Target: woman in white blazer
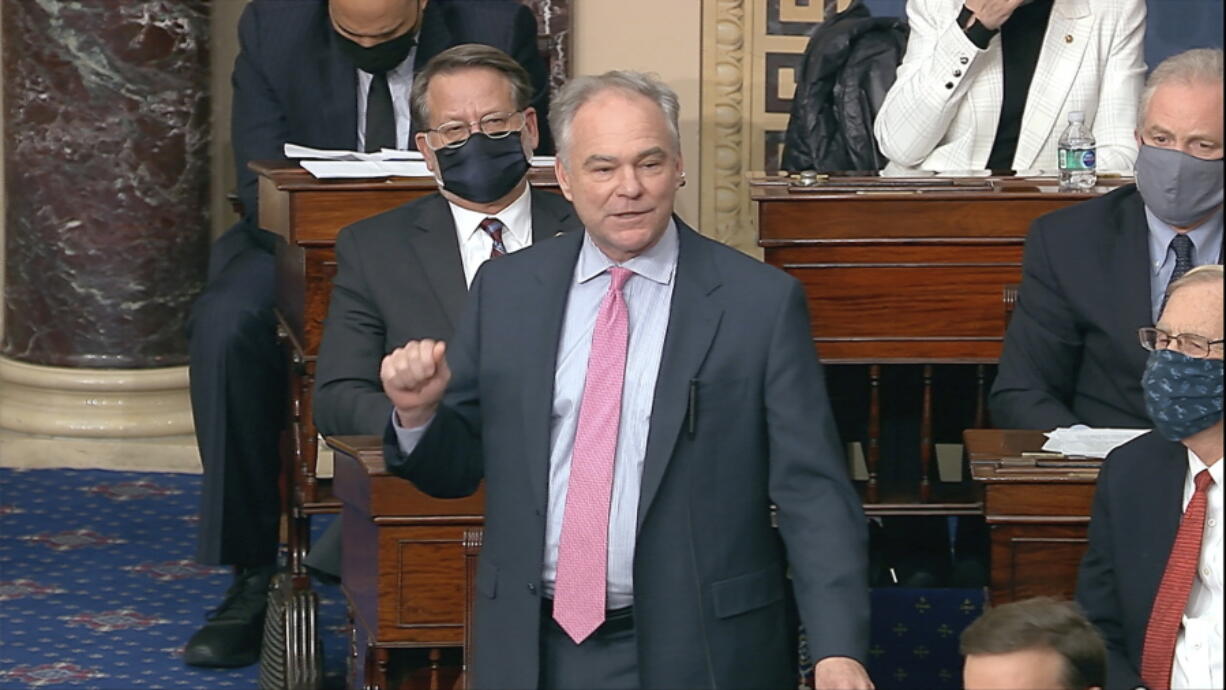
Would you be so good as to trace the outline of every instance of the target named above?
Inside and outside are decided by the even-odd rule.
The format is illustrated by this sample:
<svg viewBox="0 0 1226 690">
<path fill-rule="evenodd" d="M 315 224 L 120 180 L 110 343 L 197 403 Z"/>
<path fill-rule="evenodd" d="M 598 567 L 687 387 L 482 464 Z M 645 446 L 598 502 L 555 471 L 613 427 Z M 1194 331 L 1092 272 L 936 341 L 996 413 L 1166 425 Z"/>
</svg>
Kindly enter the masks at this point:
<svg viewBox="0 0 1226 690">
<path fill-rule="evenodd" d="M 993 35 L 984 50 L 974 43 L 957 19 L 1003 9 L 1005 16 L 1025 0 L 967 0 L 965 14 L 963 0 L 907 0 L 910 39 L 895 81 L 880 109 L 874 129 L 881 150 L 891 162 L 886 172 L 899 173 L 917 169 L 944 171 L 985 169 L 992 150 L 1004 96 L 1004 65 L 1000 33 Z M 1145 0 L 1054 0 L 1025 102 L 1012 166 L 1012 170 L 1057 170 L 1057 143 L 1071 111 L 1082 111 L 1097 140 L 1097 170 L 1131 173 L 1138 150 L 1134 136 L 1137 104 L 1145 72 L 1143 45 L 1146 15 Z"/>
</svg>

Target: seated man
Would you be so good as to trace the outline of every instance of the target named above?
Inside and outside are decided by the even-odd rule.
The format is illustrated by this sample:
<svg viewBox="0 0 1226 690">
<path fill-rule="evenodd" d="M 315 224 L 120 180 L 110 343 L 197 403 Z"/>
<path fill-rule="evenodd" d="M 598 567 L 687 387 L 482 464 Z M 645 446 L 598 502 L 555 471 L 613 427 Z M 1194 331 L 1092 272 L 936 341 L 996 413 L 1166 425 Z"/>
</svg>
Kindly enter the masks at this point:
<svg viewBox="0 0 1226 690">
<path fill-rule="evenodd" d="M 1143 43 L 1146 15 L 1145 0 L 909 0 L 906 4 L 910 33 L 906 53 L 873 127 L 881 150 L 890 161 L 887 173 L 919 169 L 939 171 L 1057 169 L 1057 143 L 1072 111 L 1082 111 L 1097 141 L 1098 170 L 1130 171 L 1138 151 L 1131 132 L 1135 128 L 1137 97 L 1144 73 Z"/>
<path fill-rule="evenodd" d="M 192 405 L 203 470 L 197 560 L 205 564 L 236 566 L 235 581 L 222 602 L 184 648 L 185 663 L 202 666 L 244 666 L 258 660 L 268 582 L 276 561 L 280 507 L 277 483 L 279 465 L 278 446 L 287 387 L 284 354 L 275 337 L 275 236 L 257 227 L 257 177 L 246 166 L 252 160 L 281 158 L 285 142 L 329 149 L 409 148 L 411 139 L 408 96 L 413 74 L 446 48 L 459 43 L 487 43 L 515 55 L 534 75 L 531 99 L 545 100 L 545 70 L 536 47 L 533 14 L 518 3 L 408 0 L 253 0 L 245 9 L 239 24 L 240 51 L 234 67 L 233 137 L 239 194 L 245 217 L 213 244 L 207 287 L 194 306 L 188 323 Z"/>
<path fill-rule="evenodd" d="M 1139 383 L 1146 358 L 1135 345 L 1136 329 L 1154 324 L 1168 284 L 1194 266 L 1221 261 L 1223 222 L 1223 58 L 1221 49 L 1200 49 L 1169 57 L 1152 72 L 1141 98 L 1136 185 L 1127 185 L 1100 197 L 1037 218 L 1027 235 L 1018 303 L 1005 338 L 999 369 L 989 400 L 993 426 L 1003 428 L 1048 429 L 1082 424 L 1101 427 L 1149 428 Z"/>
<path fill-rule="evenodd" d="M 1074 604 L 1041 597 L 1014 602 L 991 608 L 964 630 L 960 640 L 960 651 L 965 657 L 963 688 L 970 690 L 1101 690 L 1105 683 L 1106 651 L 1103 640 Z"/>
<path fill-rule="evenodd" d="M 412 101 L 418 147 L 442 186 L 439 192 L 354 224 L 341 231 L 335 246 L 338 266 L 317 364 L 314 414 L 318 430 L 325 435 L 382 433 L 389 420 L 393 405 L 383 391 L 379 373 L 382 357 L 409 341 L 423 338 L 450 339 L 476 271 L 484 261 L 580 226 L 571 206 L 562 196 L 530 189 L 527 177 L 529 157 L 537 142 L 538 116 L 531 103 L 532 88 L 527 72 L 502 52 L 487 46 L 471 44 L 448 49 L 431 60 L 414 81 Z M 340 521 L 335 522 L 312 549 L 307 565 L 333 575 L 340 575 Z"/>
<path fill-rule="evenodd" d="M 1156 428 L 1111 452 L 1099 473 L 1089 532 L 1089 545 L 1080 567 L 1076 598 L 1106 639 L 1109 656 L 1108 689 L 1223 688 L 1223 506 L 1223 271 L 1220 265 L 1197 267 L 1172 285 L 1157 327 L 1140 329 L 1141 344 L 1150 351 L 1142 382 L 1146 406 Z"/>
</svg>

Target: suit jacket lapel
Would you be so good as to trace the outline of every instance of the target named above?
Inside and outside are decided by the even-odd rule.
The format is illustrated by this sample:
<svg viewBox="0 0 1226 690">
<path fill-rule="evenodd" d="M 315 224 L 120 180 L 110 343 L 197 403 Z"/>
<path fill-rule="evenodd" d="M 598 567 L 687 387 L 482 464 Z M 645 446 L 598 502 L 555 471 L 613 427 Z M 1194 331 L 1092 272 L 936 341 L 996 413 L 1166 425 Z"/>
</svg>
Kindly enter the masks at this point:
<svg viewBox="0 0 1226 690">
<path fill-rule="evenodd" d="M 1063 0 L 1053 5 L 1039 58 L 1027 96 L 1014 163 L 1021 169 L 1032 168 L 1042 148 L 1049 139 L 1054 128 L 1065 124 L 1058 121 L 1089 42 L 1093 21 L 1087 0 Z"/>
<path fill-rule="evenodd" d="M 1124 340 L 1117 344 L 1136 372 L 1143 369 L 1147 353 L 1136 341 L 1137 328 L 1153 325 L 1150 285 L 1153 273 L 1150 269 L 1148 239 L 1149 233 L 1139 193 L 1134 192 L 1123 197 L 1115 209 L 1113 250 L 1104 253 L 1103 258 L 1107 263 L 1104 274 L 1109 278 L 1107 284 L 1112 291 L 1117 291 L 1120 306 L 1116 313 L 1119 324 L 1117 331 Z"/>
<path fill-rule="evenodd" d="M 327 131 L 340 133 L 341 141 L 348 142 L 347 148 L 352 150 L 357 148 L 357 79 L 355 66 L 340 52 L 338 45 L 339 38 L 329 24 L 328 13 L 324 11 L 326 37 L 325 49 L 320 57 L 320 70 L 326 78 L 320 81 L 329 89 L 318 101 L 324 118 L 328 125 Z"/>
<path fill-rule="evenodd" d="M 1153 541 L 1143 546 L 1151 546 L 1153 557 L 1133 561 L 1140 570 L 1139 576 L 1144 587 L 1143 591 L 1156 595 L 1182 518 L 1183 508 L 1183 491 L 1188 465 L 1186 448 L 1181 443 L 1170 443 L 1162 457 L 1154 459 L 1152 474 L 1144 485 L 1138 487 L 1144 501 L 1148 502 L 1153 512 L 1146 511 L 1146 515 L 1152 515 Z"/>
<path fill-rule="evenodd" d="M 531 340 L 540 345 L 526 352 L 521 368 L 522 396 L 525 453 L 529 481 L 537 507 L 544 511 L 547 497 L 550 454 L 550 438 L 557 353 L 565 310 L 576 261 L 584 232 L 572 232 L 540 248 L 533 274 L 534 281 L 526 290 L 525 304 L 533 305 L 514 317 L 517 321 L 517 329 L 532 335 Z M 536 209 L 534 204 L 534 235 Z"/>
<path fill-rule="evenodd" d="M 441 304 L 453 330 L 457 323 L 466 299 L 467 288 L 454 219 L 446 200 L 437 194 L 429 204 L 423 206 L 410 231 L 410 241 L 418 257 L 426 281 L 430 286 Z"/>
<path fill-rule="evenodd" d="M 444 18 L 441 3 L 429 2 L 424 11 L 418 36 L 418 45 L 414 60 L 414 74 L 419 73 L 432 57 L 452 46 L 452 39 L 450 30 Z"/>
<path fill-rule="evenodd" d="M 559 204 L 551 203 L 553 194 L 532 189 L 530 191 L 532 202 L 531 208 L 532 228 L 532 240 L 533 244 L 541 242 L 561 233 L 582 228 L 577 218 L 569 207 L 555 209 Z"/>
<path fill-rule="evenodd" d="M 711 295 L 721 284 L 708 249 L 696 233 L 676 218 L 679 237 L 679 255 L 668 325 L 655 391 L 645 455 L 636 526 L 641 529 L 670 461 L 688 409 L 690 386 L 704 362 L 717 331 L 722 315 L 722 307 Z"/>
</svg>

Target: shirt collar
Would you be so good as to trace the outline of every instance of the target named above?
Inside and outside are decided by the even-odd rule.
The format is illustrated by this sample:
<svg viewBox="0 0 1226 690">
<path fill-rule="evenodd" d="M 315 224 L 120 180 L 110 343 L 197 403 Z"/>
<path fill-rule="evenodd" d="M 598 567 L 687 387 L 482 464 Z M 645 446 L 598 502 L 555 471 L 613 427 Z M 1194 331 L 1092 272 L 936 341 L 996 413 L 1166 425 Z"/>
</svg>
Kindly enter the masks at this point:
<svg viewBox="0 0 1226 690">
<path fill-rule="evenodd" d="M 1223 461 L 1220 457 L 1212 466 L 1208 466 L 1189 448 L 1187 451 L 1188 462 L 1189 468 L 1188 481 L 1192 482 L 1199 472 L 1208 468 L 1216 486 L 1222 486 L 1223 476 Z"/>
<path fill-rule="evenodd" d="M 1220 247 L 1223 231 L 1223 209 L 1219 208 L 1207 221 L 1196 228 L 1185 233 L 1194 244 L 1193 265 L 1217 262 L 1217 256 L 1208 256 L 1207 252 L 1211 251 L 1214 246 Z M 1157 275 L 1168 259 L 1170 243 L 1177 233 L 1174 228 L 1154 215 L 1149 208 L 1144 207 L 1149 231 L 1150 262 L 1151 273 Z"/>
<path fill-rule="evenodd" d="M 531 242 L 531 204 L 530 185 L 525 185 L 523 193 L 501 210 L 493 214 L 488 214 L 464 208 L 448 200 L 458 234 L 462 242 L 470 240 L 476 233 L 481 232 L 479 225 L 486 217 L 495 217 L 504 224 L 506 233 L 516 240 L 519 246 L 528 246 Z"/>
<path fill-rule="evenodd" d="M 675 221 L 670 218 L 668 225 L 656 244 L 640 254 L 623 263 L 619 264 L 610 259 L 592 240 L 589 232 L 585 230 L 583 242 L 575 272 L 576 283 L 584 283 L 603 273 L 612 266 L 621 266 L 655 282 L 666 285 L 671 283 L 675 272 L 679 250 L 679 241 Z"/>
</svg>

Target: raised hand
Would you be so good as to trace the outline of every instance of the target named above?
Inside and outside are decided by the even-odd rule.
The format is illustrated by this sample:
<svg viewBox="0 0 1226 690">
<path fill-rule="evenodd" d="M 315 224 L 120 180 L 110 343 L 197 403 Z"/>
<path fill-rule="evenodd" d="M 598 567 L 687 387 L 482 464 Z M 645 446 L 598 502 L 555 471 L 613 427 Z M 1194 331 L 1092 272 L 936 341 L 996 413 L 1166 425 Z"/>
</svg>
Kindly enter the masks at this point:
<svg viewBox="0 0 1226 690">
<path fill-rule="evenodd" d="M 1026 2 L 1026 0 L 965 0 L 965 7 L 973 12 L 978 21 L 986 28 L 993 31 L 998 30 L 1009 18 L 1018 7 Z"/>
<path fill-rule="evenodd" d="M 385 393 L 394 405 L 400 425 L 405 428 L 422 426 L 431 420 L 442 398 L 451 375 L 445 357 L 446 344 L 442 341 L 424 339 L 409 342 L 387 355 L 382 362 L 380 375 Z"/>
</svg>

